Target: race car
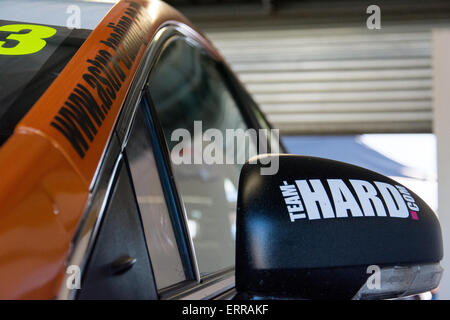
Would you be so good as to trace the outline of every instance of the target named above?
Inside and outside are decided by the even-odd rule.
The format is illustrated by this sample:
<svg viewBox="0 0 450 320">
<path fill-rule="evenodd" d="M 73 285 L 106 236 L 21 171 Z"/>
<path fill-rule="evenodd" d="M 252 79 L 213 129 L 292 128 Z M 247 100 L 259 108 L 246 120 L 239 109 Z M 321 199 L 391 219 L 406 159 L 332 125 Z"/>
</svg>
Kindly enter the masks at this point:
<svg viewBox="0 0 450 320">
<path fill-rule="evenodd" d="M 175 163 L 173 155 L 197 157 L 196 143 L 209 128 L 226 134 L 227 130 L 270 130 L 270 126 L 261 111 L 212 44 L 179 12 L 161 1 L 123 0 L 116 4 L 93 31 L 11 21 L 0 21 L 0 299 L 155 299 L 304 298 L 355 297 L 402 295 L 427 291 L 436 287 L 441 275 L 442 241 L 437 218 L 423 201 L 411 192 L 387 178 L 335 162 L 277 154 L 281 171 L 266 177 L 255 173 L 274 155 L 256 156 L 256 168 L 250 163 Z M 367 279 L 366 266 L 379 264 L 383 274 L 406 275 L 423 273 L 426 281 L 397 282 L 399 287 L 377 290 L 375 296 L 361 289 Z M 190 134 L 193 145 L 180 148 L 174 136 L 179 128 Z M 286 152 L 277 139 L 272 139 L 264 153 Z M 350 196 L 354 197 L 353 205 L 339 211 L 337 206 L 350 203 Z M 352 250 L 347 245 L 362 242 Z M 313 197 L 321 189 L 323 198 Z M 197 131 L 197 121 L 201 121 L 201 130 Z M 254 140 L 249 146 L 258 149 Z M 352 277 L 341 276 L 350 272 Z"/>
<path fill-rule="evenodd" d="M 234 248 L 232 228 L 236 199 L 227 200 L 224 183 L 236 189 L 240 170 L 238 165 L 219 171 L 204 165 L 202 170 L 184 168 L 175 174 L 170 167 L 165 149 L 170 137 L 164 134 L 175 128 L 190 128 L 192 119 L 202 119 L 204 127 L 239 128 L 268 126 L 263 116 L 214 48 L 182 15 L 164 3 L 157 1 L 120 1 L 108 14 L 94 31 L 3 21 L 0 26 L 1 52 L 1 161 L 4 165 L 1 180 L 1 229 L 0 298 L 39 298 L 70 297 L 69 292 L 81 298 L 148 298 L 186 295 L 195 289 L 195 298 L 218 295 L 233 287 Z M 83 277 L 82 290 L 69 290 L 63 280 L 68 266 L 79 266 Z M 113 277 L 114 272 L 102 272 L 101 265 L 114 262 L 119 270 L 132 268 L 120 277 Z M 197 224 L 198 235 L 193 240 L 186 237 L 188 224 Z M 179 177 L 179 192 L 175 192 L 174 174 Z M 199 291 L 197 280 L 205 274 Z M 150 110 L 149 105 L 157 105 L 158 109 Z M 182 285 L 186 290 L 175 290 Z M 214 214 L 209 213 L 214 205 Z"/>
</svg>

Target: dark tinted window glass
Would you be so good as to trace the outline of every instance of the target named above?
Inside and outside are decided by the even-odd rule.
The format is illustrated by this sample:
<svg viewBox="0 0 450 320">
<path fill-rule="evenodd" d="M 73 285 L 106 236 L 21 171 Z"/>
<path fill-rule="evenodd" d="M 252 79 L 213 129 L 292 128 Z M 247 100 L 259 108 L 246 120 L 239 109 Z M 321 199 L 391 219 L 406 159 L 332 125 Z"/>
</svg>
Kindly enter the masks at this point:
<svg viewBox="0 0 450 320">
<path fill-rule="evenodd" d="M 248 127 L 218 68 L 217 62 L 199 48 L 184 39 L 178 39 L 170 42 L 164 50 L 150 77 L 149 88 L 152 101 L 163 129 L 170 152 L 179 144 L 179 140 L 172 141 L 171 136 L 175 129 L 186 129 L 190 134 L 192 147 L 198 142 L 202 143 L 202 133 L 209 129 L 218 129 L 226 137 L 225 129 L 247 129 Z M 187 213 L 189 228 L 194 244 L 201 274 L 206 274 L 234 265 L 234 245 L 236 204 L 238 180 L 242 164 L 206 164 L 172 164 L 178 188 Z M 231 142 L 236 146 L 234 141 L 227 140 L 223 146 L 223 155 L 226 148 L 231 149 Z M 203 151 L 193 148 L 184 148 L 183 152 L 195 153 Z M 201 131 L 194 130 L 194 121 L 201 121 Z M 236 150 L 235 154 L 245 152 L 245 148 Z M 254 148 L 254 140 L 247 146 Z"/>
<path fill-rule="evenodd" d="M 75 29 L 72 30 L 64 27 L 49 26 L 47 27 L 56 31 L 54 35 L 45 39 L 46 45 L 40 50 L 32 54 L 16 55 L 0 54 L 0 146 L 4 143 L 12 133 L 16 125 L 53 82 L 90 34 L 89 30 Z M 9 39 L 10 35 L 27 34 L 33 31 L 25 27 L 18 32 L 10 32 L 9 29 L 18 24 L 27 24 L 27 23 L 4 21 L 0 21 L 0 43 L 7 47 L 13 47 L 19 43 L 19 41 Z"/>
<path fill-rule="evenodd" d="M 148 129 L 145 120 L 145 114 L 140 107 L 137 112 L 135 122 L 126 149 L 130 167 L 133 182 L 140 211 L 152 264 L 158 289 L 164 288 L 171 285 L 182 281 L 186 279 L 167 205 L 162 188 L 155 159 Z"/>
</svg>

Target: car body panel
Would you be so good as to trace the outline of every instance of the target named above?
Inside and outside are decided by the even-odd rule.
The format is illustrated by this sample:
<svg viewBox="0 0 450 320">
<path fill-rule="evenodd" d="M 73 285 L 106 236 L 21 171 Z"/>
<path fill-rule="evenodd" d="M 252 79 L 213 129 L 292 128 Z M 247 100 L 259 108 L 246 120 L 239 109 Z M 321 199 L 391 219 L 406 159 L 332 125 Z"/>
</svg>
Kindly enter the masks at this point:
<svg viewBox="0 0 450 320">
<path fill-rule="evenodd" d="M 158 29 L 168 24 L 184 24 L 195 30 L 188 20 L 174 9 L 160 1 L 120 1 L 111 10 L 89 37 L 48 89 L 19 123 L 12 135 L 0 149 L 0 167 L 2 171 L 0 182 L 0 281 L 0 299 L 46 299 L 56 297 L 64 277 L 66 261 L 70 253 L 71 244 L 89 200 L 93 185 L 108 143 L 112 135 L 124 101 L 145 51 Z M 110 91 L 110 106 L 101 105 L 109 99 L 97 91 L 99 82 L 92 80 L 103 65 L 96 68 L 86 60 L 93 59 L 99 54 L 110 59 L 115 65 L 108 62 L 105 69 L 115 69 L 117 90 Z M 93 111 L 89 116 L 78 113 L 78 121 L 73 115 L 65 116 L 60 112 L 72 93 L 91 101 L 79 109 Z M 118 53 L 113 50 L 111 34 L 116 31 L 122 45 L 126 42 L 127 48 Z M 194 36 L 221 61 L 221 57 L 208 41 L 198 33 Z M 111 23 L 118 24 L 120 20 L 129 24 L 127 30 L 113 30 Z M 102 83 L 108 85 L 104 72 Z M 90 78 L 91 86 L 85 80 Z M 72 135 L 67 133 L 70 128 Z"/>
</svg>

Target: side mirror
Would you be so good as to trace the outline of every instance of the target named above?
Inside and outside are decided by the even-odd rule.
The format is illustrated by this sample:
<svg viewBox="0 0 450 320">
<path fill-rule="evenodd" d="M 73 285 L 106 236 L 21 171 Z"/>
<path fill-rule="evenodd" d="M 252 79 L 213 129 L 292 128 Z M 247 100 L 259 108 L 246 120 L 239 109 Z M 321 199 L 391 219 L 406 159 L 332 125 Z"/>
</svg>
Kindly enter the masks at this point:
<svg viewBox="0 0 450 320">
<path fill-rule="evenodd" d="M 257 164 L 246 163 L 242 169 L 239 182 L 236 232 L 236 279 L 237 299 L 385 299 L 411 295 L 428 291 L 438 286 L 443 270 L 439 263 L 443 256 L 442 234 L 437 217 L 425 202 L 407 188 L 389 178 L 363 168 L 336 161 L 312 157 L 291 155 L 261 155 Z M 278 157 L 279 169 L 275 175 L 261 175 L 262 162 L 267 164 L 267 157 Z"/>
</svg>

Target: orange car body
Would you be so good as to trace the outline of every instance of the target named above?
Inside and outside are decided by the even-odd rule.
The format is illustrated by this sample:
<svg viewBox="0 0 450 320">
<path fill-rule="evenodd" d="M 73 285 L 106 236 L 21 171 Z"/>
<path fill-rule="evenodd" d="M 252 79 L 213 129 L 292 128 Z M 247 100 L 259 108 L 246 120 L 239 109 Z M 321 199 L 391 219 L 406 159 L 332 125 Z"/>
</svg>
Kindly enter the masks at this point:
<svg viewBox="0 0 450 320">
<path fill-rule="evenodd" d="M 87 205 L 95 177 L 122 106 L 145 50 L 159 29 L 167 23 L 182 23 L 194 28 L 184 16 L 163 2 L 157 1 L 134 0 L 118 2 L 103 19 L 52 84 L 17 125 L 13 134 L 0 149 L 0 284 L 0 299 L 50 299 L 56 297 L 64 278 L 67 260 L 71 252 L 71 244 Z M 88 94 L 95 99 L 97 122 L 91 120 L 92 139 L 70 141 L 55 125 L 59 111 L 69 97 L 79 87 L 90 88 Z M 110 59 L 109 64 L 118 76 L 115 80 L 116 87 L 112 88 L 115 99 L 105 102 L 102 96 L 87 83 L 91 65 L 86 60 L 95 58 L 99 54 Z M 205 38 L 198 36 L 200 41 L 222 60 L 217 52 Z M 123 29 L 113 29 L 119 25 L 121 20 L 129 23 Z"/>
</svg>

